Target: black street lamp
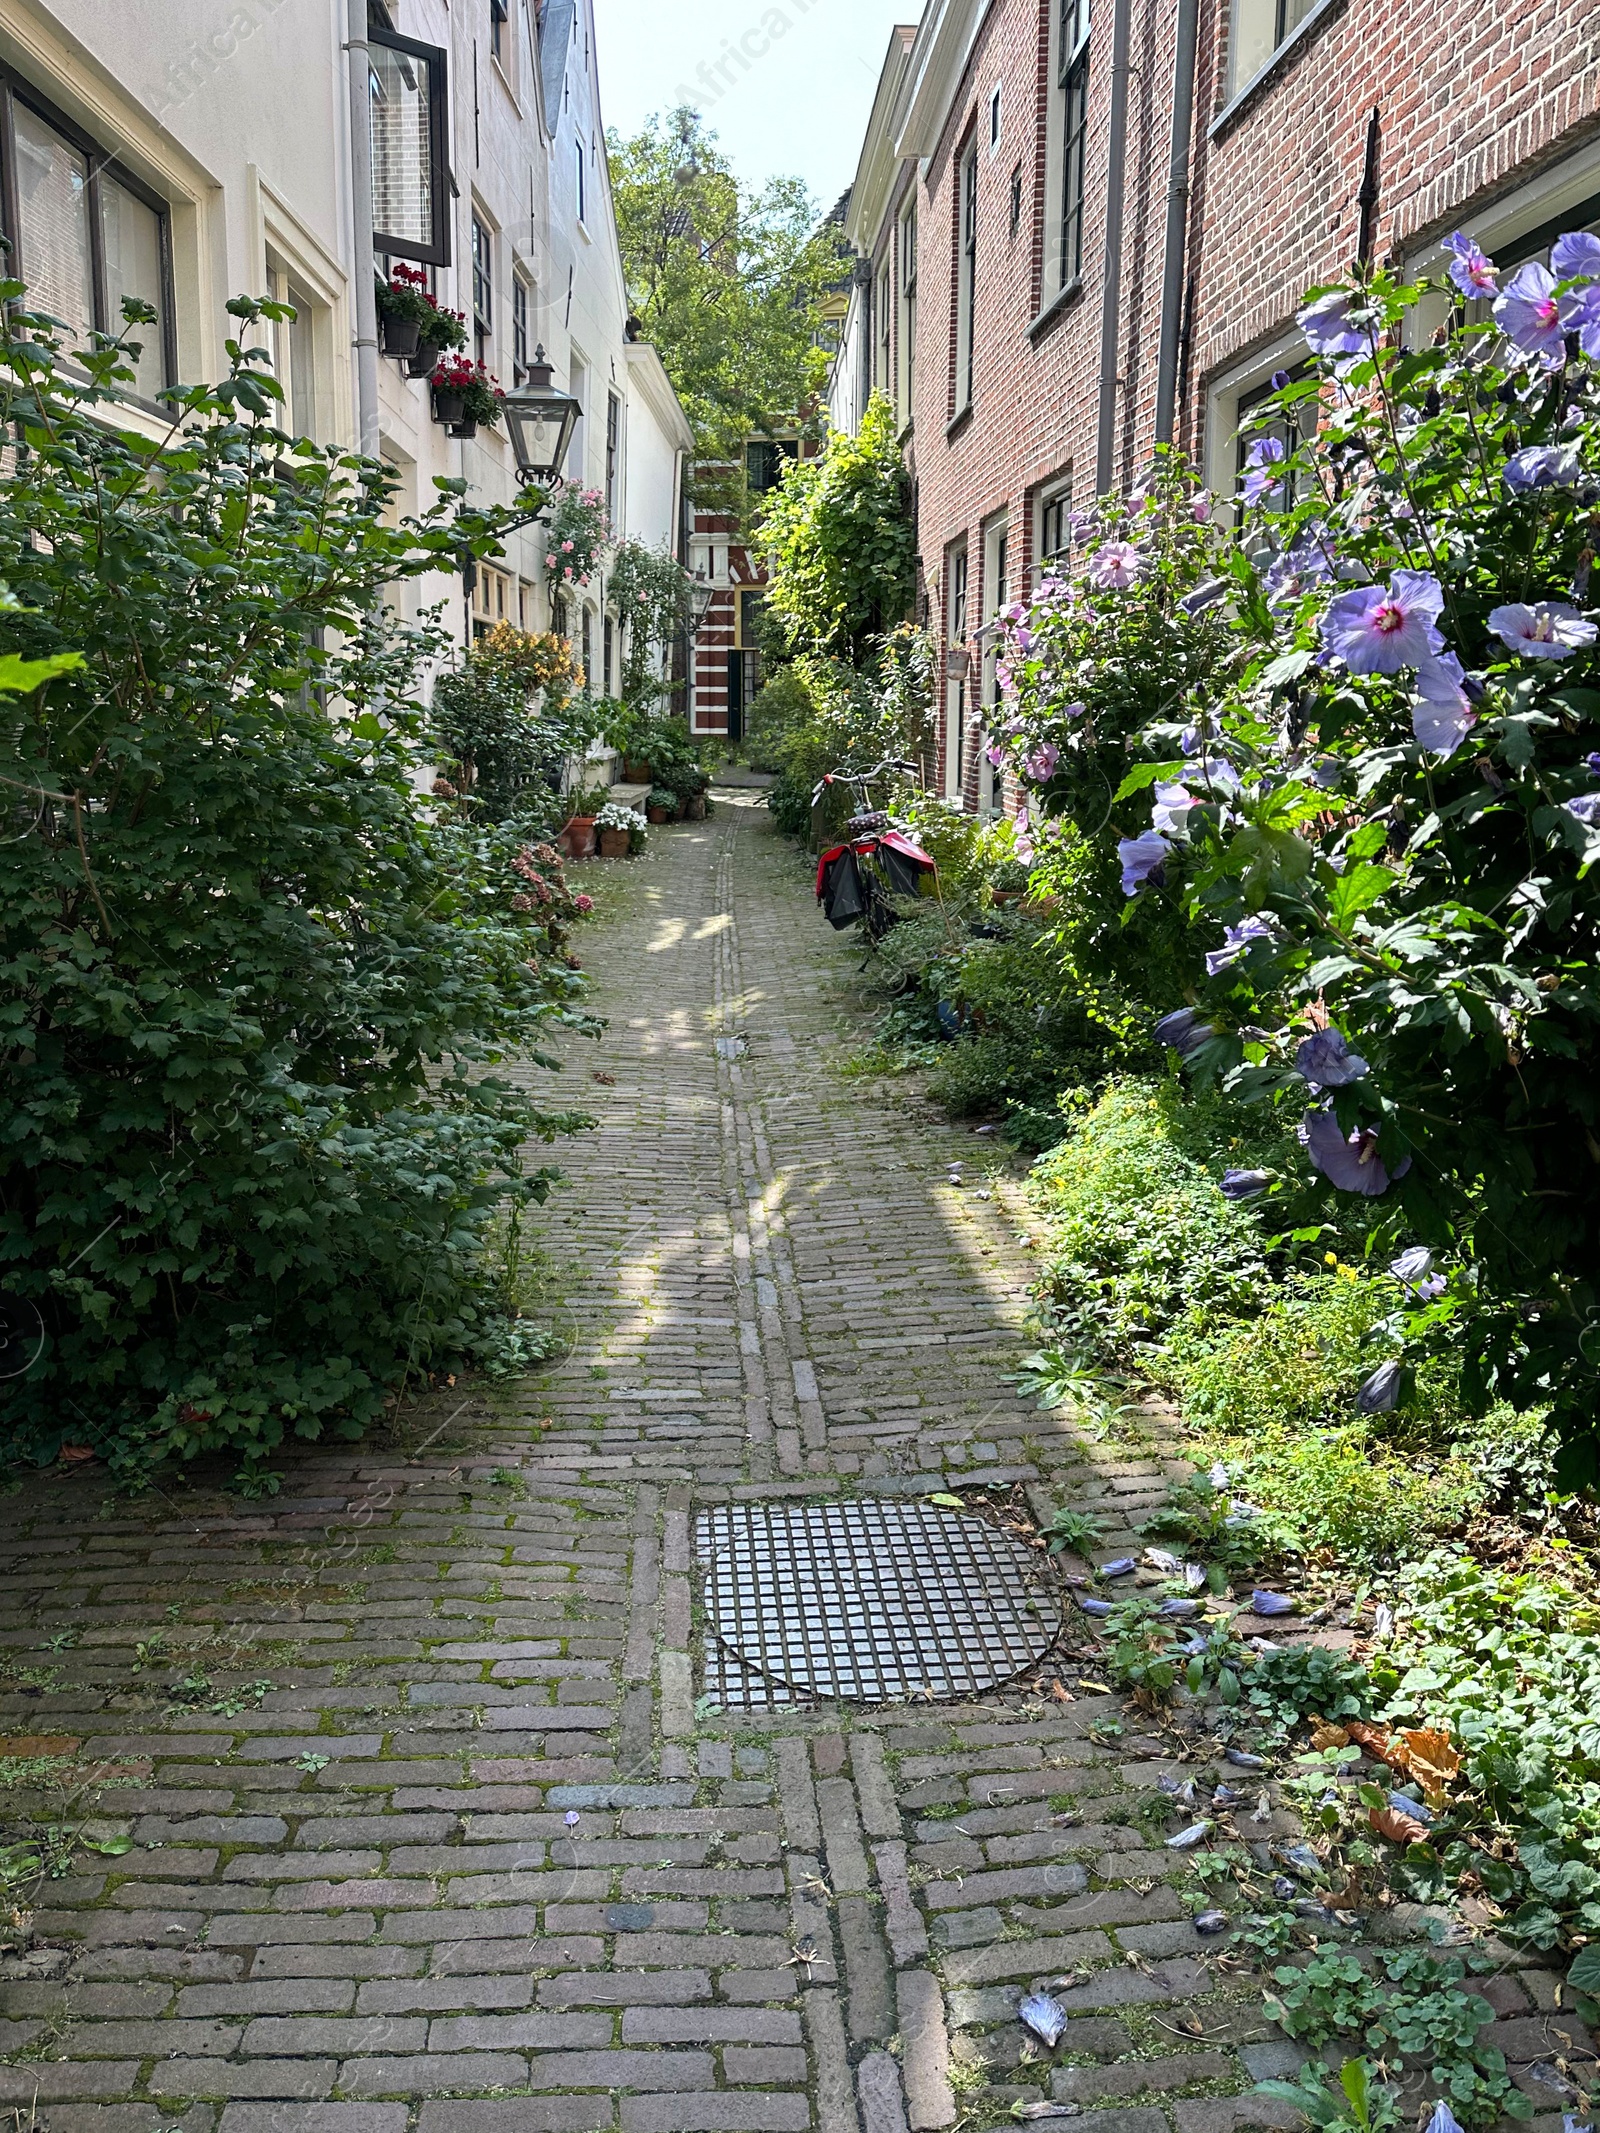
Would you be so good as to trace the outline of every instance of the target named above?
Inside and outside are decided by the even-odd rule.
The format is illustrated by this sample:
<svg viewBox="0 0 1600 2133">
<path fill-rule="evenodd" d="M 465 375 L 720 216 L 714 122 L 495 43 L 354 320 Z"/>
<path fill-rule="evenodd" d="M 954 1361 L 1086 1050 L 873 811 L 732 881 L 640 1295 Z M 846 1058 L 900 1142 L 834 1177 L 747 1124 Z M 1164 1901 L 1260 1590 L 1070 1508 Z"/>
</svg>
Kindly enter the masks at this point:
<svg viewBox="0 0 1600 2133">
<path fill-rule="evenodd" d="M 502 410 L 516 463 L 519 483 L 547 486 L 559 478 L 582 407 L 575 397 L 552 386 L 553 373 L 541 344 L 537 349 L 524 386 L 503 395 Z"/>
</svg>

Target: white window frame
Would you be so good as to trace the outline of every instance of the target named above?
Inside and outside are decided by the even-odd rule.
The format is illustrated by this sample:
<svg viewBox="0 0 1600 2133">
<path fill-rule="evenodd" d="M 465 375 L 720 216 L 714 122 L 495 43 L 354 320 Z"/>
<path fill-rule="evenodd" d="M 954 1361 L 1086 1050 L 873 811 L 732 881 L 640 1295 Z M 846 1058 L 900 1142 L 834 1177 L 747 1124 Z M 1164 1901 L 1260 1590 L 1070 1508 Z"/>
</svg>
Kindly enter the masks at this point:
<svg viewBox="0 0 1600 2133">
<path fill-rule="evenodd" d="M 899 219 L 897 231 L 898 272 L 896 394 L 897 420 L 903 432 L 914 420 L 915 345 L 917 325 L 918 279 L 918 215 L 916 199 L 915 194 Z"/>
<path fill-rule="evenodd" d="M 1040 486 L 1034 501 L 1032 552 L 1032 582 L 1036 586 L 1043 577 L 1049 557 L 1045 545 L 1046 518 L 1056 508 L 1070 513 L 1073 491 L 1073 471 L 1069 467 Z M 1069 542 L 1056 552 L 1064 557 L 1068 551 Z"/>
<path fill-rule="evenodd" d="M 316 373 L 314 437 L 321 443 L 353 443 L 353 376 L 350 355 L 352 329 L 348 278 L 342 265 L 326 251 L 263 180 L 253 164 L 248 171 L 247 203 L 258 288 L 270 295 L 272 274 L 283 274 L 310 298 Z"/>
<path fill-rule="evenodd" d="M 1093 0 L 1074 8 L 1071 0 L 1049 0 L 1045 199 L 1045 250 L 1040 310 L 1044 310 L 1078 286 L 1082 276 L 1087 203 L 1086 169 L 1088 157 L 1087 98 L 1092 72 Z M 1075 229 L 1075 246 L 1069 246 L 1066 189 L 1068 156 L 1077 142 Z M 1072 51 L 1063 57 L 1064 29 L 1070 13 L 1076 33 Z M 1085 124 L 1069 129 L 1069 120 L 1080 94 L 1084 102 Z"/>
<path fill-rule="evenodd" d="M 975 135 L 968 140 L 956 165 L 957 263 L 955 397 L 952 420 L 958 419 L 972 407 L 974 398 L 976 343 L 977 197 L 978 147 Z"/>
<path fill-rule="evenodd" d="M 998 809 L 996 774 L 987 758 L 986 747 L 992 716 L 999 703 L 997 668 L 999 644 L 998 620 L 1003 602 L 1007 601 L 1015 567 L 1011 514 L 1006 508 L 989 519 L 982 528 L 983 583 L 982 588 L 983 624 L 981 643 L 979 716 L 984 726 L 979 741 L 979 772 L 978 813 L 992 816 Z"/>
</svg>

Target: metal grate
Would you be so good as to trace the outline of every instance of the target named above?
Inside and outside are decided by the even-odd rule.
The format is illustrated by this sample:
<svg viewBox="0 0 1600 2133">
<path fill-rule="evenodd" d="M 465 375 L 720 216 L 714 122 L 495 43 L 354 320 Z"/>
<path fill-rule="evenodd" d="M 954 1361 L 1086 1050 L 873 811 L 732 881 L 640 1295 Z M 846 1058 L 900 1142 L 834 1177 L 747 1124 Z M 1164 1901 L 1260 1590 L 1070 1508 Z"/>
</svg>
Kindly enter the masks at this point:
<svg viewBox="0 0 1600 2133">
<path fill-rule="evenodd" d="M 751 1708 L 817 1697 L 871 1702 L 964 1698 L 987 1691 L 1034 1665 L 1060 1633 L 1060 1609 L 1027 1550 L 977 1517 L 924 1504 L 870 1499 L 805 1505 L 733 1504 L 704 1512 L 697 1523 L 698 1552 L 707 1563 L 705 1595 L 709 1626 L 705 1693 L 724 1706 Z"/>
</svg>

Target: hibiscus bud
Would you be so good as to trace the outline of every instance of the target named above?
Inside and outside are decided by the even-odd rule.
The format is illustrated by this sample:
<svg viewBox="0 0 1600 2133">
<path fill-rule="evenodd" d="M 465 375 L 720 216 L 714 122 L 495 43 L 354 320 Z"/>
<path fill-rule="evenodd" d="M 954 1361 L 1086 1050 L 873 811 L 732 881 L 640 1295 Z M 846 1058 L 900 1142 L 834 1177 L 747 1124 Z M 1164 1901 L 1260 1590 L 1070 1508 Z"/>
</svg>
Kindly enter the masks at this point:
<svg viewBox="0 0 1600 2133">
<path fill-rule="evenodd" d="M 1371 1416 L 1391 1411 L 1398 1405 L 1403 1385 L 1404 1372 L 1400 1362 L 1391 1360 L 1379 1365 L 1364 1382 L 1358 1392 L 1356 1404 L 1359 1414 Z"/>
</svg>

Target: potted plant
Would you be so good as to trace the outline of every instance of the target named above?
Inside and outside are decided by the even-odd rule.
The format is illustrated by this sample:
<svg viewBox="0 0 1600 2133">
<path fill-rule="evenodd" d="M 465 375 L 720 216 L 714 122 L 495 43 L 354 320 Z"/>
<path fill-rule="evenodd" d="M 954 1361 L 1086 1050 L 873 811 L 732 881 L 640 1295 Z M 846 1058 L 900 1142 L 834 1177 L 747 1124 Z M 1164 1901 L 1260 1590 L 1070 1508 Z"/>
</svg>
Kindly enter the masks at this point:
<svg viewBox="0 0 1600 2133">
<path fill-rule="evenodd" d="M 614 858 L 627 856 L 631 850 L 641 849 L 647 825 L 646 817 L 623 803 L 610 800 L 594 818 L 601 858 Z"/>
<path fill-rule="evenodd" d="M 1004 861 L 994 868 L 990 877 L 991 900 L 996 904 L 1006 904 L 1021 898 L 1027 891 L 1031 871 L 1024 861 L 1012 858 Z"/>
<path fill-rule="evenodd" d="M 467 332 L 465 314 L 433 303 L 431 297 L 432 315 L 421 325 L 419 349 L 408 365 L 408 374 L 414 378 L 431 378 L 445 351 L 459 351 L 466 346 Z"/>
<path fill-rule="evenodd" d="M 446 425 L 451 435 L 466 438 L 474 437 L 480 424 L 491 428 L 499 424 L 502 394 L 496 380 L 483 366 L 462 355 L 451 355 L 442 360 L 432 375 L 434 419 Z"/>
<path fill-rule="evenodd" d="M 595 857 L 597 848 L 595 821 L 605 801 L 604 789 L 578 790 L 570 799 L 571 814 L 555 840 L 559 847 L 572 859 Z"/>
<path fill-rule="evenodd" d="M 649 822 L 653 824 L 667 823 L 677 818 L 679 807 L 679 795 L 665 785 L 654 785 L 648 793 L 646 807 Z"/>
<path fill-rule="evenodd" d="M 388 278 L 379 277 L 376 282 L 376 300 L 382 353 L 395 359 L 410 359 L 417 352 L 425 325 L 437 314 L 423 274 L 400 264 L 392 268 Z"/>
</svg>

